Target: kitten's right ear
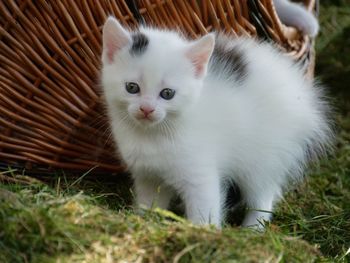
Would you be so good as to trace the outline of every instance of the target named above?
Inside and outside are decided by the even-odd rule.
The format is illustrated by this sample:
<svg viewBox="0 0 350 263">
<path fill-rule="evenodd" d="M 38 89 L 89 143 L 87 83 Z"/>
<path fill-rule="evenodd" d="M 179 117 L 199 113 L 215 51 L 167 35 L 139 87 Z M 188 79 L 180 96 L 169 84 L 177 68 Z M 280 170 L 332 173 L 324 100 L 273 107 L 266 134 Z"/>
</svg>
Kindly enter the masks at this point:
<svg viewBox="0 0 350 263">
<path fill-rule="evenodd" d="M 107 63 L 108 64 L 112 63 L 114 59 L 114 55 L 122 48 L 131 43 L 131 38 L 130 33 L 121 26 L 121 25 L 114 17 L 110 16 L 105 23 L 103 29 L 103 52 L 102 57 L 103 63 Z"/>
<path fill-rule="evenodd" d="M 186 56 L 190 61 L 194 67 L 195 73 L 196 78 L 201 78 L 205 76 L 207 69 L 207 65 L 212 54 L 214 48 L 215 42 L 215 37 L 213 33 L 210 33 L 193 42 L 190 47 L 186 52 Z"/>
</svg>

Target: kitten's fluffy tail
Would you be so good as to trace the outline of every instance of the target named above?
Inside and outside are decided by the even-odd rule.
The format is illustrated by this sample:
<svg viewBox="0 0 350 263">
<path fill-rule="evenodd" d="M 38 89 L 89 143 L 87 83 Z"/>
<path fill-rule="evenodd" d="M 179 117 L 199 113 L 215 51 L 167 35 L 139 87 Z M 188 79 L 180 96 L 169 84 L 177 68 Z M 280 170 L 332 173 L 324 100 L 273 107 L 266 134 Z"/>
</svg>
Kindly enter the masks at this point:
<svg viewBox="0 0 350 263">
<path fill-rule="evenodd" d="M 335 140 L 334 117 L 334 112 L 332 106 L 329 101 L 326 97 L 325 92 L 323 87 L 317 83 L 314 83 L 313 89 L 317 98 L 314 102 L 315 103 L 314 108 L 317 113 L 318 117 L 314 129 L 313 136 L 308 138 L 306 153 L 307 152 L 308 161 L 317 161 L 328 154 L 332 154 L 334 151 Z"/>
<path fill-rule="evenodd" d="M 283 23 L 289 26 L 293 26 L 297 28 L 309 36 L 314 37 L 318 34 L 319 29 L 319 25 L 317 20 L 313 14 L 300 5 L 295 3 L 290 2 L 287 0 L 274 0 L 274 6 L 275 4 L 276 11 L 280 18 Z"/>
</svg>

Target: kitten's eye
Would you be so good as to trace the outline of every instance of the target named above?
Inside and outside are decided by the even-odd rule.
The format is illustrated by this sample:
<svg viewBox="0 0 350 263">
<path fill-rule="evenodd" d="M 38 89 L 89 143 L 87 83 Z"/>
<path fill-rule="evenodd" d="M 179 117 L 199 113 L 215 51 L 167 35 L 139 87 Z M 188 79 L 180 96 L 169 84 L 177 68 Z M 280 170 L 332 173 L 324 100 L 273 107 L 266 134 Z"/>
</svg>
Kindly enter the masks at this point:
<svg viewBox="0 0 350 263">
<path fill-rule="evenodd" d="M 163 99 L 168 100 L 172 99 L 173 98 L 175 94 L 175 90 L 167 88 L 165 89 L 163 89 L 160 93 L 160 95 Z"/>
<path fill-rule="evenodd" d="M 126 82 L 125 85 L 125 87 L 128 93 L 129 92 L 131 94 L 135 94 L 140 92 L 140 89 L 138 84 L 133 82 Z"/>
</svg>

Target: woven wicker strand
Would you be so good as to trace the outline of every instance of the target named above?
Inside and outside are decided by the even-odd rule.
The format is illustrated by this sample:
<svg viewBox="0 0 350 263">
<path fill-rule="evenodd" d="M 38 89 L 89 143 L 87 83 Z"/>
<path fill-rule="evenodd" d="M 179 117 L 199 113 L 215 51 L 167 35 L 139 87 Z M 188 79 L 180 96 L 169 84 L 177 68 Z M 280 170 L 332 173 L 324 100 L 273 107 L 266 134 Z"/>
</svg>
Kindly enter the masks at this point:
<svg viewBox="0 0 350 263">
<path fill-rule="evenodd" d="M 130 6 L 130 1 L 95 0 L 83 0 L 75 1 L 63 0 L 53 1 L 8 0 L 0 2 L 0 152 L 1 164 L 22 167 L 34 171 L 58 168 L 81 171 L 94 167 L 98 171 L 123 172 L 124 168 L 117 159 L 112 141 L 102 101 L 99 80 L 102 26 L 107 17 L 113 14 L 126 26 L 136 28 L 139 21 L 143 20 L 148 24 L 181 30 L 191 38 L 197 38 L 212 30 L 221 30 L 233 35 L 258 36 L 276 42 L 286 54 L 297 60 L 303 61 L 309 71 L 313 69 L 310 39 L 301 35 L 294 29 L 282 25 L 275 12 L 272 0 L 202 0 L 152 0 L 132 1 L 138 6 Z M 315 6 L 315 0 L 304 1 L 310 10 Z"/>
</svg>

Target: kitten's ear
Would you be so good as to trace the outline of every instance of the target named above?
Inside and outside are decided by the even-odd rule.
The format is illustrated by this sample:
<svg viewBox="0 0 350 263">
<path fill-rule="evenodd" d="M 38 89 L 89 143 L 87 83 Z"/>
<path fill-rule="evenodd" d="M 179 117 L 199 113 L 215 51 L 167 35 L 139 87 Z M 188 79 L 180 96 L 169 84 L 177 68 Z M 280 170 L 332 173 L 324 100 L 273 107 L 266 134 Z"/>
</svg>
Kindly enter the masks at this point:
<svg viewBox="0 0 350 263">
<path fill-rule="evenodd" d="M 129 32 L 123 28 L 119 22 L 113 17 L 110 16 L 105 23 L 103 29 L 103 53 L 102 58 L 103 62 L 108 64 L 113 62 L 114 56 L 116 52 L 130 43 L 131 43 L 131 37 Z"/>
<path fill-rule="evenodd" d="M 194 67 L 195 71 L 195 75 L 197 78 L 201 78 L 205 76 L 207 69 L 207 65 L 208 63 L 214 48 L 215 42 L 215 37 L 213 33 L 204 36 L 198 40 L 192 43 L 189 49 L 187 49 L 186 53 L 186 57 L 190 60 Z"/>
</svg>

